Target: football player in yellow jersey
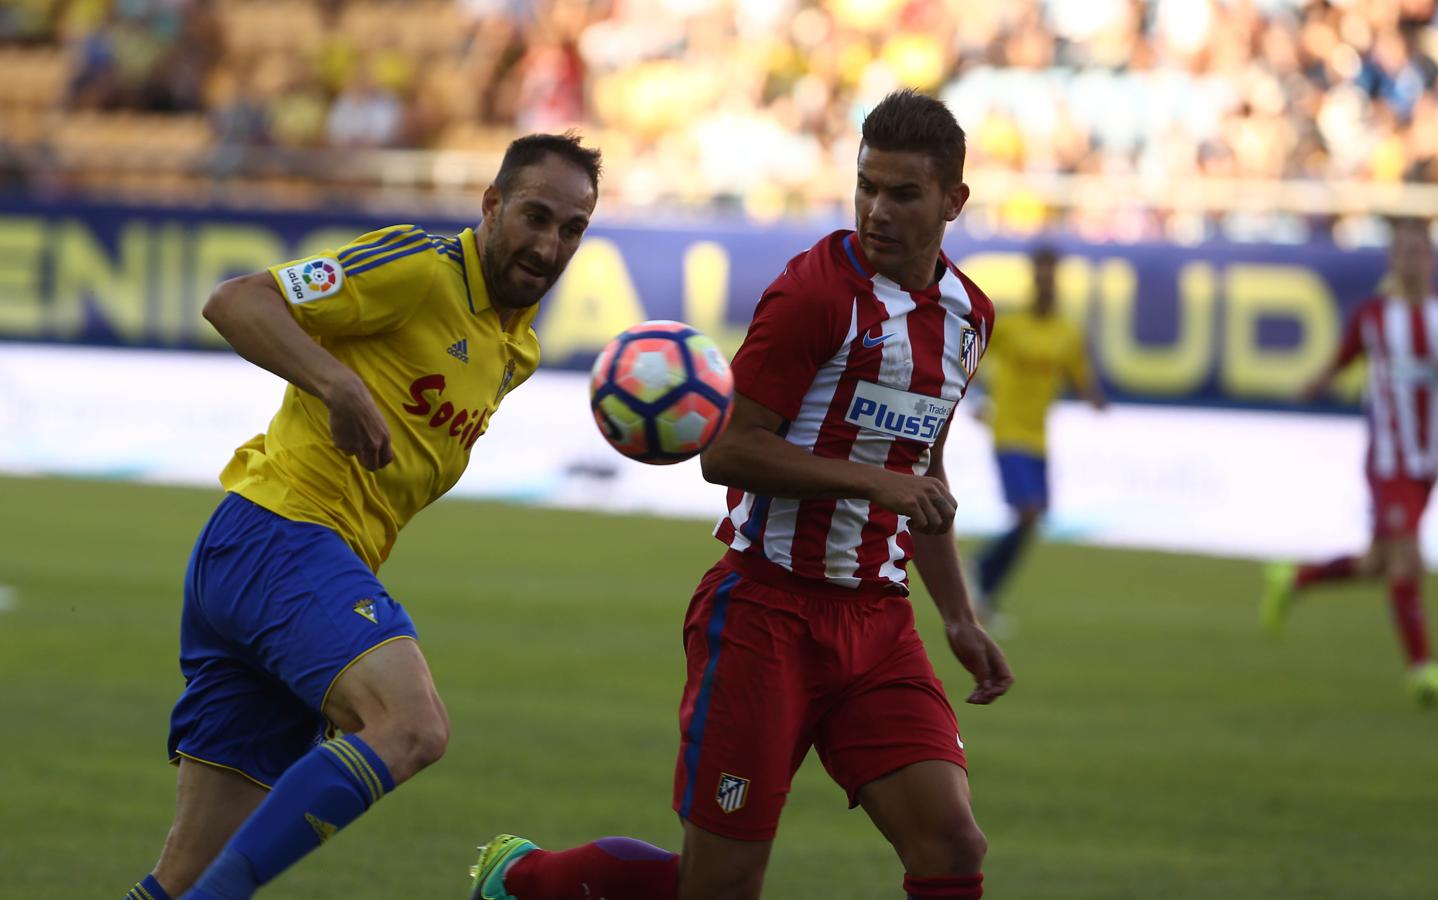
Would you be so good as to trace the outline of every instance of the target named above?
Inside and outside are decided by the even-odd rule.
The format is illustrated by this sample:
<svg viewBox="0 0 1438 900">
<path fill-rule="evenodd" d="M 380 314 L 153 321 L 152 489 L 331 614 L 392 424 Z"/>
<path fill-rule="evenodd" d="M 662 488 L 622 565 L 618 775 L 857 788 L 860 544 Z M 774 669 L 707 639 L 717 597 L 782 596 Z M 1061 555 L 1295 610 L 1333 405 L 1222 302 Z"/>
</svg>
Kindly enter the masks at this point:
<svg viewBox="0 0 1438 900">
<path fill-rule="evenodd" d="M 387 792 L 442 756 L 450 728 L 408 614 L 375 577 L 399 531 L 412 516 L 455 484 L 502 398 L 532 374 L 540 356 L 532 323 L 538 306 L 578 247 L 596 203 L 600 156 L 572 135 L 532 135 L 513 142 L 482 202 L 482 224 L 453 238 L 434 236 L 415 226 L 396 226 L 364 235 L 343 248 L 222 283 L 207 302 L 204 315 L 242 356 L 290 382 L 268 430 L 243 444 L 220 475 L 227 494 L 201 534 L 188 565 L 181 628 L 181 664 L 187 685 L 172 715 L 168 752 L 179 767 L 176 818 L 154 871 L 126 894 L 139 900 L 245 898 L 353 820 Z"/>
<path fill-rule="evenodd" d="M 981 612 L 990 619 L 995 613 L 999 591 L 1049 504 L 1046 419 L 1051 403 L 1067 388 L 1071 388 L 1099 410 L 1107 403 L 1090 367 L 1081 331 L 1055 311 L 1055 274 L 1057 259 L 1054 250 L 1044 247 L 1031 253 L 1034 293 L 1030 310 L 1006 314 L 992 337 L 987 354 L 993 441 L 1005 499 L 1016 516 L 1011 528 L 982 551 L 978 561 Z"/>
</svg>

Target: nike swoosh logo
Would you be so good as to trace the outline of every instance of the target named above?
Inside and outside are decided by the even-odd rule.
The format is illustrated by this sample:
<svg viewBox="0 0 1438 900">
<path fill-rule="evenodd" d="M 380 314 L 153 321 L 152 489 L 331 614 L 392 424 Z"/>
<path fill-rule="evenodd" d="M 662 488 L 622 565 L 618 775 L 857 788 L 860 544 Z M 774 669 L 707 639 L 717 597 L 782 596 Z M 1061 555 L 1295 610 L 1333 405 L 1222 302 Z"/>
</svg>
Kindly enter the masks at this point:
<svg viewBox="0 0 1438 900">
<path fill-rule="evenodd" d="M 863 336 L 863 343 L 864 347 L 869 348 L 877 347 L 886 340 L 896 335 L 896 333 L 881 334 L 876 338 L 871 338 L 867 334 Z"/>
</svg>

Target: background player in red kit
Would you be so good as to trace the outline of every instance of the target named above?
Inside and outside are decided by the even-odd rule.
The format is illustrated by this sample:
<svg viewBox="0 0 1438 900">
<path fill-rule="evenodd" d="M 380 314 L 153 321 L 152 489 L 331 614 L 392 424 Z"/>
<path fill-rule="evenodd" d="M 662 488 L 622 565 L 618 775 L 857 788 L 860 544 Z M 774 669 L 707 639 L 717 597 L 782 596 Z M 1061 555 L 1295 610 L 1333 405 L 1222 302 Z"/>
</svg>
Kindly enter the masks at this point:
<svg viewBox="0 0 1438 900">
<path fill-rule="evenodd" d="M 913 625 L 905 565 L 912 558 L 942 615 L 951 649 L 977 682 L 968 702 L 991 703 L 1013 682 L 1001 651 L 976 622 L 950 530 L 955 508 L 943 466 L 943 446 L 954 407 L 968 386 L 993 329 L 993 305 L 940 251 L 946 225 L 958 216 L 970 192 L 962 180 L 965 136 L 947 108 L 932 98 L 904 90 L 887 96 L 864 120 L 855 195 L 857 232 L 837 231 L 792 260 L 764 294 L 734 365 L 737 393 L 732 423 L 702 460 L 707 479 L 730 486 L 728 514 L 715 533 L 730 549 L 699 583 L 683 628 L 689 669 L 680 712 L 682 736 L 673 803 L 685 826 L 682 858 L 630 838 L 608 838 L 565 852 L 544 852 L 525 839 L 502 834 L 483 849 L 472 889 L 473 898 L 651 900 L 758 897 L 789 782 L 812 744 L 831 775 L 893 845 L 904 865 L 908 898 L 979 898 L 986 841 L 972 814 L 962 741 L 952 711 Z"/>
<path fill-rule="evenodd" d="M 1272 632 L 1280 630 L 1296 594 L 1313 585 L 1374 576 L 1386 577 L 1395 621 L 1408 664 L 1410 689 L 1422 704 L 1438 703 L 1438 665 L 1431 658 L 1422 602 L 1421 582 L 1423 570 L 1418 541 L 1419 524 L 1438 472 L 1438 300 L 1434 286 L 1434 251 L 1425 221 L 1407 218 L 1394 223 L 1390 257 L 1391 294 L 1367 299 L 1351 314 L 1336 358 L 1306 393 L 1313 398 L 1327 390 L 1336 374 L 1363 355 L 1369 364 L 1365 409 L 1369 435 L 1366 471 L 1372 502 L 1372 541 L 1367 554 L 1299 565 L 1277 564 L 1271 567 L 1261 611 L 1264 624 Z"/>
</svg>

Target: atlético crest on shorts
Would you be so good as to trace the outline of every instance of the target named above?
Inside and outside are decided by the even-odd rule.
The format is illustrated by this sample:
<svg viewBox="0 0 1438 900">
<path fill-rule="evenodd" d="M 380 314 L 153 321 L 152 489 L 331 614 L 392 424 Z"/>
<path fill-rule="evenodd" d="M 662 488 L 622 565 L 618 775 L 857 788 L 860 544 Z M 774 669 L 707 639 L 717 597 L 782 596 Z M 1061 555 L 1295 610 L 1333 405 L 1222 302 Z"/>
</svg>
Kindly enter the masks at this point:
<svg viewBox="0 0 1438 900">
<path fill-rule="evenodd" d="M 727 814 L 742 808 L 745 804 L 750 783 L 748 779 L 741 778 L 727 773 L 721 773 L 716 794 L 716 800 L 721 809 Z"/>
<path fill-rule="evenodd" d="M 977 331 L 969 327 L 964 327 L 961 332 L 960 351 L 960 361 L 967 378 L 972 378 L 979 362 L 980 354 L 980 349 Z"/>
</svg>

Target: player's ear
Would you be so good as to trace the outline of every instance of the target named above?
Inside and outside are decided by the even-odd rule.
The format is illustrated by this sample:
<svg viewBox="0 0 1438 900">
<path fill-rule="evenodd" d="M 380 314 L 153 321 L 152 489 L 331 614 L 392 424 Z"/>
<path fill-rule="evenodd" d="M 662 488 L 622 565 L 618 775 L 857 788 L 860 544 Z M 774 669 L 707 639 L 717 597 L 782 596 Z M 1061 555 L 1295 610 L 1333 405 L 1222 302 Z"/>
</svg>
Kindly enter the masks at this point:
<svg viewBox="0 0 1438 900">
<path fill-rule="evenodd" d="M 502 200 L 502 194 L 498 186 L 492 183 L 486 188 L 482 197 L 482 215 L 485 222 L 489 221 L 493 216 L 497 216 Z"/>
<path fill-rule="evenodd" d="M 947 221 L 951 222 L 956 219 L 970 196 L 970 188 L 966 183 L 960 182 L 947 190 L 945 215 Z"/>
</svg>

